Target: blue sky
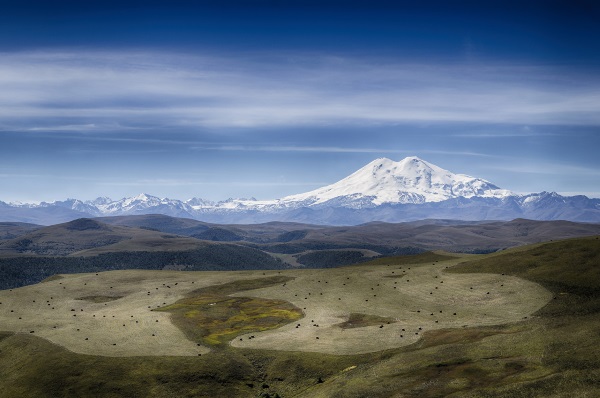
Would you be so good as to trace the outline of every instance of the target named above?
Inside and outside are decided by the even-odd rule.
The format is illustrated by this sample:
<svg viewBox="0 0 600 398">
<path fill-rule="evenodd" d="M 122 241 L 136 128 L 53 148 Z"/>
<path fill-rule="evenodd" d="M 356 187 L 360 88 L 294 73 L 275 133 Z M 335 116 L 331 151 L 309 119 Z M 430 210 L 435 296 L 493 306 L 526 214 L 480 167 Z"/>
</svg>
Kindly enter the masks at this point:
<svg viewBox="0 0 600 398">
<path fill-rule="evenodd" d="M 465 2 L 240 1 L 202 2 L 169 1 L 31 1 L 0 1 L 0 201 L 48 201 L 74 197 L 88 200 L 103 195 L 116 199 L 145 192 L 162 197 L 224 199 L 231 197 L 270 199 L 306 191 L 337 181 L 379 156 L 398 160 L 413 154 L 449 170 L 484 178 L 501 187 L 518 192 L 554 191 L 600 197 L 600 7 L 596 1 Z"/>
</svg>

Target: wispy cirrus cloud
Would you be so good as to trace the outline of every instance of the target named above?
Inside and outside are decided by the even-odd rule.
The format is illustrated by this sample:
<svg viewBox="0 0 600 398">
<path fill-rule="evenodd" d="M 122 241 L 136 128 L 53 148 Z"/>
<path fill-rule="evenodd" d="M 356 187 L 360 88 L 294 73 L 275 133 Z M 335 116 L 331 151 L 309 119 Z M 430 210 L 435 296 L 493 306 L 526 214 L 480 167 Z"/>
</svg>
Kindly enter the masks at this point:
<svg viewBox="0 0 600 398">
<path fill-rule="evenodd" d="M 330 153 L 374 153 L 378 154 L 385 153 L 410 153 L 410 151 L 402 150 L 394 150 L 379 148 L 340 147 L 326 146 L 273 146 L 239 145 L 219 145 L 217 146 L 200 146 L 192 147 L 191 149 L 207 150 L 230 151 L 266 152 L 307 152 Z"/>
<path fill-rule="evenodd" d="M 600 78 L 582 71 L 564 77 L 559 68 L 538 66 L 417 64 L 388 59 L 366 61 L 321 55 L 283 55 L 279 56 L 249 55 L 191 56 L 158 52 L 130 53 L 124 52 L 49 52 L 5 53 L 0 56 L 0 128 L 16 131 L 69 131 L 94 132 L 164 127 L 207 128 L 227 128 L 348 125 L 376 126 L 412 122 L 450 122 L 600 125 Z"/>
<path fill-rule="evenodd" d="M 496 157 L 496 155 L 475 152 L 452 150 L 411 149 L 404 149 L 400 150 L 387 148 L 342 147 L 332 146 L 273 145 L 272 145 L 205 145 L 191 147 L 189 149 L 227 151 L 268 152 L 304 152 L 327 153 L 358 153 L 414 155 L 416 153 L 461 156 L 490 157 Z"/>
</svg>

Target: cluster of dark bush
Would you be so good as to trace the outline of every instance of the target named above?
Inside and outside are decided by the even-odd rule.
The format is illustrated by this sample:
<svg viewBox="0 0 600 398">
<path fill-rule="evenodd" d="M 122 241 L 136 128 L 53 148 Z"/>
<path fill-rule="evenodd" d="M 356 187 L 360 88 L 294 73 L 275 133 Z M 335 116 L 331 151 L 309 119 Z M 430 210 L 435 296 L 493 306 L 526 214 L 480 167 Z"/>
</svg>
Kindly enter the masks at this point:
<svg viewBox="0 0 600 398">
<path fill-rule="evenodd" d="M 234 232 L 227 229 L 214 227 L 215 228 L 210 228 L 200 233 L 194 234 L 190 236 L 196 238 L 196 239 L 215 241 L 231 242 L 244 240 L 244 237 Z"/>
<path fill-rule="evenodd" d="M 354 250 L 325 250 L 323 251 L 316 251 L 300 255 L 296 258 L 298 262 L 308 267 L 321 268 L 331 268 L 343 265 L 347 265 L 357 263 L 363 260 L 365 256 L 362 252 Z"/>
</svg>

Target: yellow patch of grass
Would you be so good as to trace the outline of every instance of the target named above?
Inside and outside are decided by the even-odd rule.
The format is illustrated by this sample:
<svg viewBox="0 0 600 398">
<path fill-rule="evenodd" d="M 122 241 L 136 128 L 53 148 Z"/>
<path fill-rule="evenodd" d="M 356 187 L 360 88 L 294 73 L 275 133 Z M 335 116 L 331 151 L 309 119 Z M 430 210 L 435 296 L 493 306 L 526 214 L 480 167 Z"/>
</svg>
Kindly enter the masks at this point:
<svg viewBox="0 0 600 398">
<path fill-rule="evenodd" d="M 191 340 L 213 346 L 219 346 L 242 334 L 263 331 L 276 328 L 303 317 L 303 311 L 286 301 L 253 297 L 231 297 L 227 295 L 238 291 L 259 287 L 263 287 L 282 282 L 281 277 L 239 281 L 221 285 L 213 286 L 195 291 L 192 296 L 187 297 L 157 310 L 171 312 L 173 323 L 179 327 Z"/>
</svg>

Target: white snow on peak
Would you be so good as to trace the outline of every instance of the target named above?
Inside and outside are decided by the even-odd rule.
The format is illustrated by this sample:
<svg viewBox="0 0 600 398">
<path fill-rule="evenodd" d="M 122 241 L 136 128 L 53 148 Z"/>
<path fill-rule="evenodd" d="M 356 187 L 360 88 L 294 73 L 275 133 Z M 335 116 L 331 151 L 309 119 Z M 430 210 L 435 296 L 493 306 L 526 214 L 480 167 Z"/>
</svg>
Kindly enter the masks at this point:
<svg viewBox="0 0 600 398">
<path fill-rule="evenodd" d="M 133 197 L 124 199 L 123 205 L 125 206 L 129 206 L 135 204 L 141 204 L 160 203 L 161 199 L 144 193 L 142 193 L 138 195 Z"/>
<path fill-rule="evenodd" d="M 136 196 L 132 198 L 130 198 L 134 201 L 149 201 L 153 199 L 160 199 L 157 197 L 155 197 L 151 195 L 149 195 L 145 193 L 141 193 Z"/>
<path fill-rule="evenodd" d="M 345 197 L 354 201 L 367 198 L 373 205 L 380 205 L 386 203 L 413 203 L 436 202 L 459 197 L 503 197 L 511 195 L 510 191 L 501 189 L 485 180 L 462 174 L 455 174 L 412 155 L 397 162 L 387 158 L 376 159 L 349 176 L 335 183 L 303 194 L 293 195 L 283 198 L 280 202 L 303 202 L 310 205 L 320 204 L 336 198 Z"/>
<path fill-rule="evenodd" d="M 114 201 L 111 198 L 107 197 L 98 197 L 97 199 L 91 200 L 86 201 L 85 203 L 93 205 L 105 205 Z"/>
<path fill-rule="evenodd" d="M 143 193 L 136 196 L 115 201 L 99 205 L 96 206 L 102 211 L 107 214 L 118 214 L 129 211 L 140 210 L 156 206 L 164 202 L 160 198 Z"/>
</svg>

